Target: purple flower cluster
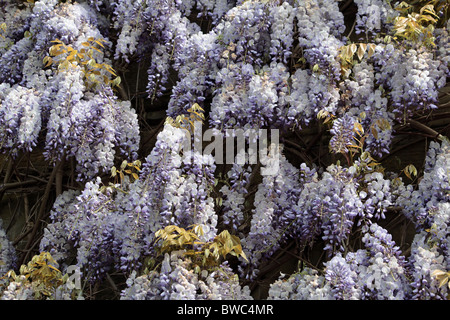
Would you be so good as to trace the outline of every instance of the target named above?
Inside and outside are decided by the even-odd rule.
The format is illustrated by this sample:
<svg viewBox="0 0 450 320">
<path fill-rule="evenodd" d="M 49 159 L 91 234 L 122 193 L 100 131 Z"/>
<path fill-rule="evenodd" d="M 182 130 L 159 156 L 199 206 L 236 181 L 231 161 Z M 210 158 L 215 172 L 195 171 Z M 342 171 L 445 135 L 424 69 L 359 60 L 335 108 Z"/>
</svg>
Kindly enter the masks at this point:
<svg viewBox="0 0 450 320">
<path fill-rule="evenodd" d="M 193 154 L 194 159 L 183 158 L 180 153 L 182 147 L 187 136 L 183 129 L 176 128 L 168 124 L 158 136 L 158 140 L 155 147 L 147 157 L 138 180 L 131 183 L 127 176 L 120 184 L 104 186 L 100 178 L 93 182 L 88 182 L 80 195 L 71 191 L 63 193 L 56 202 L 51 215 L 52 222 L 47 226 L 41 245 L 41 250 L 48 250 L 57 259 L 65 259 L 74 254 L 78 265 L 85 270 L 83 274 L 92 281 L 102 279 L 109 270 L 134 271 L 141 265 L 144 255 L 154 254 L 154 235 L 156 231 L 168 225 L 175 225 L 186 228 L 194 224 L 201 226 L 204 233 L 202 237 L 205 242 L 215 238 L 217 220 L 213 200 L 209 193 L 214 180 L 213 174 L 215 167 L 210 157 Z"/>
<path fill-rule="evenodd" d="M 3 275 L 10 270 L 16 267 L 16 262 L 17 258 L 16 255 L 16 251 L 10 240 L 7 235 L 3 227 L 3 220 L 0 219 L 0 275 Z M 4 281 L 3 279 L 0 279 L 0 286 L 3 285 Z"/>
<path fill-rule="evenodd" d="M 434 58 L 432 52 L 426 51 L 422 48 L 414 49 L 409 49 L 405 53 L 399 49 L 394 48 L 391 44 L 384 46 L 378 46 L 374 55 L 374 69 L 376 73 L 376 82 L 385 90 L 389 92 L 389 97 L 392 102 L 392 111 L 397 121 L 405 121 L 417 113 L 421 113 L 435 109 L 438 102 L 438 90 L 446 84 L 446 73 L 447 67 L 443 62 Z"/>
<path fill-rule="evenodd" d="M 273 57 L 272 60 L 282 62 L 286 64 L 292 53 L 291 51 L 294 39 L 293 35 L 294 29 L 294 23 L 295 11 L 294 7 L 290 5 L 288 1 L 284 1 L 280 6 L 274 6 L 270 8 L 271 12 L 270 15 L 273 20 L 271 26 L 271 42 L 270 53 Z"/>
<path fill-rule="evenodd" d="M 28 38 L 23 38 L 15 43 L 10 47 L 8 51 L 1 55 L 0 60 L 0 82 L 2 83 L 17 84 L 21 82 L 23 75 L 21 71 L 23 68 L 24 62 L 27 57 L 27 53 L 32 50 L 32 40 Z"/>
<path fill-rule="evenodd" d="M 57 101 L 53 102 L 47 126 L 46 149 L 46 158 L 53 160 L 61 160 L 63 156 L 68 157 L 74 157 L 77 162 L 77 171 L 80 179 L 86 178 L 90 179 L 101 170 L 108 172 L 114 164 L 115 147 L 119 147 L 120 154 L 131 160 L 135 160 L 137 156 L 137 149 L 139 145 L 139 134 L 137 124 L 137 116 L 129 102 L 120 102 L 114 95 L 110 87 L 106 87 L 96 95 L 83 95 L 84 86 L 79 70 L 73 69 L 65 74 L 61 74 L 61 79 L 57 96 Z"/>
<path fill-rule="evenodd" d="M 425 171 L 423 177 L 419 183 L 416 190 L 410 185 L 406 186 L 402 184 L 398 186 L 398 198 L 397 203 L 404 208 L 405 215 L 415 223 L 417 229 L 421 230 L 430 227 L 432 223 L 432 217 L 430 213 L 438 207 L 440 203 L 448 202 L 448 198 L 450 191 L 450 178 L 448 172 L 450 164 L 450 149 L 449 142 L 445 140 L 440 143 L 432 142 L 426 157 Z"/>
<path fill-rule="evenodd" d="M 31 151 L 36 144 L 41 127 L 41 114 L 39 96 L 35 91 L 23 87 L 19 85 L 15 85 L 10 88 L 5 88 L 5 96 L 0 105 L 0 152 L 9 153 L 13 156 L 16 156 L 19 150 Z"/>
<path fill-rule="evenodd" d="M 268 11 L 268 5 L 260 1 L 251 0 L 243 2 L 242 4 L 234 7 L 228 11 L 220 23 L 215 28 L 216 32 L 219 36 L 220 41 L 226 46 L 235 45 L 234 53 L 236 56 L 234 61 L 246 64 L 251 64 L 257 66 L 263 66 L 264 50 L 270 47 L 270 38 L 269 34 L 270 26 L 270 17 Z"/>
<path fill-rule="evenodd" d="M 358 118 L 363 127 L 366 138 L 365 141 L 365 149 L 375 156 L 381 156 L 389 152 L 393 131 L 394 120 L 395 116 L 388 106 L 388 100 L 384 92 L 381 88 L 376 88 L 375 83 L 375 79 L 374 66 L 364 61 L 354 66 L 352 72 L 353 78 L 344 80 L 344 87 L 342 90 L 348 94 L 351 107 L 346 113 Z"/>
<path fill-rule="evenodd" d="M 279 280 L 272 284 L 269 293 L 269 299 L 278 299 L 282 298 L 306 300 L 311 299 L 343 300 L 366 299 L 386 300 L 390 299 L 403 300 L 411 297 L 411 289 L 407 280 L 404 258 L 399 252 L 387 231 L 374 223 L 366 229 L 363 241 L 366 247 L 355 252 L 348 252 L 344 257 L 340 252 L 333 256 L 329 261 L 324 264 L 324 275 L 319 275 L 316 270 L 307 267 L 302 271 L 294 274 L 286 280 Z"/>
<path fill-rule="evenodd" d="M 177 251 L 170 254 L 167 253 L 162 261 L 160 270 L 153 270 L 138 276 L 134 271 L 127 280 L 128 287 L 121 292 L 121 300 L 219 300 L 223 299 L 252 300 L 248 286 L 241 287 L 232 270 L 228 265 L 224 263 L 218 268 L 211 270 L 203 270 L 200 272 L 192 272 L 192 263 L 189 258 L 185 258 L 182 251 Z"/>
<path fill-rule="evenodd" d="M 147 30 L 145 36 L 150 39 L 154 46 L 151 50 L 151 64 L 148 70 L 148 80 L 147 91 L 151 99 L 161 96 L 166 91 L 171 67 L 178 71 L 177 66 L 181 66 L 180 61 L 177 59 L 179 55 L 183 56 L 190 36 L 199 31 L 198 25 L 190 22 L 176 7 L 174 1 L 152 1 L 143 13 L 143 17 L 147 26 Z"/>
<path fill-rule="evenodd" d="M 174 57 L 174 63 L 173 67 L 178 71 L 179 80 L 173 88 L 168 107 L 167 114 L 174 118 L 180 114 L 186 114 L 187 110 L 195 103 L 203 106 L 206 97 L 212 94 L 211 86 L 214 86 L 216 74 L 218 70 L 217 62 L 217 58 L 222 50 L 217 41 L 217 35 L 213 30 L 206 35 L 200 32 L 194 33 L 182 44 L 178 50 L 178 54 Z"/>
<path fill-rule="evenodd" d="M 331 287 L 330 291 L 334 299 L 339 300 L 355 300 L 359 299 L 360 292 L 357 283 L 357 275 L 355 270 L 353 270 L 346 260 L 338 252 L 331 260 L 325 264 L 325 273 L 324 277 Z"/>
<path fill-rule="evenodd" d="M 422 231 L 415 236 L 411 249 L 411 256 L 408 262 L 410 266 L 411 274 L 412 299 L 419 300 L 446 300 L 450 290 L 449 290 L 447 286 L 440 286 L 436 278 L 431 273 L 436 270 L 447 270 L 449 265 L 448 252 L 444 255 L 436 244 L 436 239 L 430 240 L 427 239 L 429 235 Z M 446 211 L 447 217 L 449 212 L 447 206 Z"/>
<path fill-rule="evenodd" d="M 296 220 L 296 228 L 295 232 L 304 244 L 311 243 L 316 237 L 321 236 L 325 243 L 325 249 L 330 255 L 338 251 L 345 251 L 345 244 L 357 216 L 364 216 L 364 206 L 358 194 L 358 183 L 348 169 L 338 166 L 329 166 L 320 179 L 316 176 L 312 181 L 303 185 L 303 189 L 298 198 L 294 209 L 297 215 Z"/>
<path fill-rule="evenodd" d="M 101 170 L 108 171 L 113 165 L 116 148 L 124 156 L 130 159 L 136 159 L 139 142 L 139 131 L 136 114 L 129 102 L 119 102 L 110 87 L 104 87 L 99 90 L 89 89 L 85 84 L 81 66 L 72 66 L 66 70 L 47 69 L 43 72 L 42 51 L 47 51 L 52 44 L 52 40 L 59 39 L 80 49 L 82 43 L 90 37 L 99 38 L 100 33 L 97 27 L 97 14 L 86 4 L 63 4 L 58 7 L 58 1 L 47 1 L 41 0 L 34 3 L 28 19 L 24 23 L 28 25 L 30 35 L 18 40 L 6 51 L 1 54 L 1 68 L 5 68 L 0 79 L 3 86 L 11 84 L 3 96 L 0 110 L 2 126 L 1 133 L 1 151 L 16 154 L 19 150 L 32 151 L 42 130 L 46 128 L 45 155 L 50 161 L 61 160 L 63 156 L 76 158 L 78 179 L 92 178 Z M 98 62 L 108 62 L 104 53 L 97 56 Z"/>
<path fill-rule="evenodd" d="M 243 263 L 242 273 L 248 278 L 254 278 L 258 272 L 257 266 L 273 254 L 284 242 L 288 237 L 294 227 L 296 212 L 294 208 L 301 186 L 297 178 L 299 174 L 298 169 L 293 166 L 282 156 L 279 160 L 279 172 L 275 175 L 269 175 L 264 177 L 262 182 L 258 186 L 254 201 L 255 207 L 252 211 L 252 215 L 250 231 L 246 237 L 242 240 L 242 247 L 250 262 L 249 266 Z"/>
<path fill-rule="evenodd" d="M 355 119 L 349 115 L 345 114 L 344 116 L 337 119 L 333 122 L 333 125 L 330 131 L 332 137 L 329 144 L 330 146 L 330 150 L 335 153 L 345 153 L 345 154 L 349 152 L 349 147 L 356 144 L 355 137 Z"/>
<path fill-rule="evenodd" d="M 381 30 L 389 30 L 390 27 L 389 22 L 391 20 L 398 14 L 392 7 L 388 2 L 379 0 L 356 0 L 355 3 L 358 8 L 356 19 L 355 33 L 358 34 L 364 33 L 368 36 L 372 36 Z"/>
<path fill-rule="evenodd" d="M 234 163 L 229 172 L 228 170 L 227 177 L 229 180 L 229 185 L 227 184 L 221 187 L 220 191 L 223 196 L 223 202 L 222 204 L 223 208 L 222 215 L 223 223 L 229 231 L 233 234 L 239 234 L 239 228 L 244 221 L 244 208 L 245 198 L 248 192 L 247 188 L 249 184 L 249 180 L 251 175 L 252 170 L 251 166 L 244 167 Z"/>
<path fill-rule="evenodd" d="M 249 289 L 238 282 L 257 280 L 262 268 L 290 240 L 301 250 L 319 242 L 326 254 L 322 265 L 304 269 L 271 285 L 269 299 L 442 299 L 448 296 L 448 287 L 439 285 L 434 270 L 450 271 L 449 205 L 450 183 L 450 146 L 443 136 L 429 145 L 422 176 L 416 186 L 393 180 L 371 159 L 389 154 L 397 125 L 438 108 L 439 90 L 445 86 L 449 75 L 449 22 L 434 31 L 436 48 L 409 43 L 407 47 L 380 38 L 380 32 L 393 37 L 392 20 L 398 13 L 382 0 L 355 0 L 356 51 L 346 73 L 342 53 L 352 41 L 347 38 L 341 2 L 332 0 L 287 1 L 171 0 L 90 0 L 75 2 L 38 0 L 23 4 L 16 1 L 0 1 L 0 152 L 10 156 L 36 151 L 41 146 L 49 163 L 73 158 L 77 179 L 85 184 L 80 191 L 66 191 L 56 198 L 39 249 L 49 251 L 65 270 L 73 261 L 81 268 L 84 281 L 99 282 L 111 271 L 130 275 L 121 299 L 251 299 Z M 218 181 L 214 157 L 183 148 L 192 142 L 186 131 L 167 122 L 157 136 L 155 145 L 146 158 L 137 179 L 127 174 L 114 183 L 107 184 L 107 176 L 118 159 L 137 160 L 141 134 L 133 100 L 121 101 L 107 82 L 91 87 L 84 65 L 148 66 L 146 90 L 151 106 L 163 101 L 167 115 L 175 119 L 197 103 L 203 108 L 209 127 L 220 133 L 227 129 L 280 129 L 283 135 L 292 129 L 299 133 L 325 113 L 331 119 L 329 151 L 353 156 L 344 164 L 294 166 L 287 154 L 280 154 L 277 174 L 266 175 L 256 166 L 233 164 L 224 180 Z M 212 241 L 221 227 L 240 238 L 247 259 L 234 259 L 232 267 L 224 261 L 219 267 L 200 271 L 179 251 L 160 257 L 161 264 L 149 271 L 141 271 L 146 257 L 156 258 L 155 231 L 170 225 L 186 228 L 197 224 L 203 229 L 202 241 Z M 416 230 L 409 257 L 403 253 L 380 223 L 390 207 L 400 207 L 403 215 L 414 223 Z M 57 68 L 69 54 L 54 55 L 52 64 L 43 61 L 56 38 L 81 53 L 89 38 L 106 40 L 93 54 L 95 59 Z M 18 280 L 0 294 L 2 299 L 31 298 L 32 289 Z M 12 251 L 0 227 L 0 275 L 12 266 Z M 362 248 L 355 251 L 350 238 L 360 234 Z M 112 76 L 103 69 L 95 77 Z M 125 100 L 127 82 L 119 91 Z M 68 296 L 63 287 L 56 295 Z M 247 190 L 254 185 L 256 193 Z"/>
</svg>

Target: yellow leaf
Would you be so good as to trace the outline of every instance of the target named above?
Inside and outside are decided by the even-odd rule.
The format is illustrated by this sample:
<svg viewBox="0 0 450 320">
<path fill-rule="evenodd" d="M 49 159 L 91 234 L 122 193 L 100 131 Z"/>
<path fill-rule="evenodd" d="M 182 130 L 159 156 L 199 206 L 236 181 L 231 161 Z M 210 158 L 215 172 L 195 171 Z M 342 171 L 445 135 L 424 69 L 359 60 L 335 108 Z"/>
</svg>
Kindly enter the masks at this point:
<svg viewBox="0 0 450 320">
<path fill-rule="evenodd" d="M 371 132 L 375 139 L 378 139 L 378 132 L 374 125 L 372 125 L 371 128 Z"/>
<path fill-rule="evenodd" d="M 439 281 L 439 287 L 441 287 L 448 283 L 449 279 L 449 273 L 441 270 L 434 270 L 431 274 L 432 277 L 437 278 L 435 279 Z"/>
<path fill-rule="evenodd" d="M 120 78 L 121 77 L 117 76 L 116 72 L 112 69 L 107 69 L 108 72 L 115 77 L 116 77 L 116 80 L 117 78 L 120 84 Z"/>
<path fill-rule="evenodd" d="M 349 56 L 353 56 L 354 54 L 357 50 L 357 45 L 354 43 L 353 43 L 349 46 L 350 54 Z"/>
<path fill-rule="evenodd" d="M 50 56 L 46 56 L 43 60 L 44 65 L 45 63 L 44 68 L 51 66 L 49 65 L 52 65 L 53 61 L 51 57 Z"/>
<path fill-rule="evenodd" d="M 434 7 L 432 4 L 428 4 L 424 6 L 420 9 L 420 13 L 422 16 L 424 12 L 427 13 L 428 13 L 438 18 L 438 16 L 435 12 Z"/>
<path fill-rule="evenodd" d="M 246 260 L 248 263 L 248 260 L 244 252 L 242 251 L 240 254 L 240 256 Z"/>
<path fill-rule="evenodd" d="M 376 46 L 375 44 L 368 44 L 368 58 L 369 58 L 374 54 Z"/>
<path fill-rule="evenodd" d="M 95 47 L 91 47 L 92 49 L 100 53 L 102 53 L 102 51 Z"/>
<path fill-rule="evenodd" d="M 95 59 L 91 59 L 87 61 L 86 64 L 91 67 L 95 67 L 96 63 Z"/>
<path fill-rule="evenodd" d="M 443 277 L 442 277 L 439 283 L 439 287 L 441 287 L 445 285 L 449 280 L 449 277 L 447 276 Z"/>
<path fill-rule="evenodd" d="M 348 60 L 350 56 L 349 46 L 344 46 L 340 48 L 341 54 L 340 53 L 340 58 L 344 61 Z"/>
<path fill-rule="evenodd" d="M 362 133 L 364 133 L 364 129 L 362 125 L 358 122 L 355 122 L 355 125 L 357 132 Z"/>
<path fill-rule="evenodd" d="M 410 164 L 411 165 L 408 165 L 405 169 L 406 172 L 405 173 L 407 172 L 408 173 L 408 177 L 413 176 L 417 176 L 417 170 L 414 165 Z"/>
<path fill-rule="evenodd" d="M 327 118 L 322 122 L 325 124 L 332 120 L 332 119 L 333 118 L 329 117 Z"/>
<path fill-rule="evenodd" d="M 121 79 L 119 76 L 117 77 L 111 82 L 113 86 L 117 86 L 120 85 L 121 81 Z"/>
<path fill-rule="evenodd" d="M 74 59 L 77 53 L 77 50 L 73 50 L 66 59 L 66 60 L 71 62 L 75 60 L 76 59 Z"/>
<path fill-rule="evenodd" d="M 192 107 L 192 108 L 194 111 L 198 111 L 198 110 L 202 112 L 204 112 L 204 110 L 198 103 L 194 103 Z"/>
<path fill-rule="evenodd" d="M 104 47 L 104 45 L 102 44 L 100 40 L 96 40 L 95 43 L 102 47 L 103 49 Z"/>
<path fill-rule="evenodd" d="M 198 113 L 194 111 L 193 114 L 197 115 L 198 117 L 199 118 L 205 120 L 205 118 L 203 114 L 199 113 Z"/>
<path fill-rule="evenodd" d="M 404 170 L 405 175 L 411 180 L 412 180 L 412 179 L 408 171 Z"/>
<path fill-rule="evenodd" d="M 133 161 L 134 166 L 135 164 L 135 168 L 139 168 L 141 165 L 141 161 L 139 160 L 135 160 L 136 161 Z"/>
<path fill-rule="evenodd" d="M 200 225 L 196 225 L 193 227 L 193 231 L 196 232 L 194 233 L 200 236 L 203 236 L 204 234 L 203 229 Z"/>
<path fill-rule="evenodd" d="M 363 43 L 361 43 L 358 48 L 357 53 L 358 59 L 361 61 L 363 57 L 367 47 L 367 44 Z"/>
</svg>

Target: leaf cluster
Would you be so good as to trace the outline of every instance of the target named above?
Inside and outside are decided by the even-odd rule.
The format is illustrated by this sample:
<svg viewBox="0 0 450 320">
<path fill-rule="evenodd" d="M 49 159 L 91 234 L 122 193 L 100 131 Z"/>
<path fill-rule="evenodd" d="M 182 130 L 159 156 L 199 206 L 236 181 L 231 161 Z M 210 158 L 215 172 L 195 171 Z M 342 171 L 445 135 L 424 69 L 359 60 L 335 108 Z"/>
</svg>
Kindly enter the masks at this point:
<svg viewBox="0 0 450 320">
<path fill-rule="evenodd" d="M 72 46 L 64 44 L 61 40 L 57 39 L 50 42 L 54 43 L 49 49 L 49 55 L 44 58 L 43 62 L 46 68 L 52 65 L 57 65 L 58 71 L 66 70 L 71 67 L 76 66 L 81 66 L 83 74 L 86 79 L 88 84 L 92 86 L 103 84 L 114 86 L 118 86 L 122 80 L 116 73 L 112 66 L 106 63 L 98 63 L 94 55 L 97 53 L 99 54 L 103 54 L 101 50 L 105 48 L 104 43 L 107 41 L 103 39 L 95 39 L 91 36 L 87 41 L 82 43 L 83 48 L 79 50 L 74 49 Z M 104 73 L 109 74 L 115 78 L 112 80 Z"/>
<path fill-rule="evenodd" d="M 360 152 L 363 154 L 364 152 L 364 143 L 367 136 L 363 127 L 359 121 L 363 120 L 366 116 L 364 112 L 359 115 L 358 121 L 355 121 L 352 129 L 353 135 L 353 141 L 345 146 L 349 152 L 340 151 L 345 157 L 349 165 L 352 163 L 355 155 Z M 320 110 L 317 115 L 318 119 L 324 119 L 323 122 L 324 124 L 328 123 L 332 126 L 333 121 L 336 120 L 336 116 L 332 114 L 325 110 Z"/>
<path fill-rule="evenodd" d="M 347 146 L 350 147 L 350 151 L 353 151 L 354 153 L 358 152 L 362 152 L 363 150 L 364 143 L 366 136 L 364 129 L 360 122 L 356 121 L 354 124 L 353 128 L 354 138 L 354 144 Z"/>
<path fill-rule="evenodd" d="M 123 181 L 126 174 L 130 176 L 132 180 L 131 182 L 133 182 L 139 179 L 138 172 L 142 171 L 141 170 L 141 162 L 140 160 L 136 160 L 132 162 L 127 162 L 129 161 L 123 160 L 118 170 L 114 165 L 111 169 L 111 177 L 115 179 L 114 183 L 118 183 L 122 184 Z"/>
<path fill-rule="evenodd" d="M 416 167 L 412 164 L 410 164 L 406 166 L 402 171 L 410 180 L 413 180 L 413 176 L 416 177 L 418 173 Z"/>
<path fill-rule="evenodd" d="M 401 15 L 395 18 L 393 28 L 395 32 L 394 39 L 399 38 L 415 42 L 422 41 L 423 45 L 433 47 L 435 46 L 433 33 L 435 27 L 438 22 L 439 18 L 435 10 L 435 2 L 437 5 L 437 1 L 431 1 L 424 5 L 419 9 L 411 4 L 403 1 L 395 9 L 401 13 Z M 448 11 L 448 7 L 446 11 Z"/>
<path fill-rule="evenodd" d="M 341 73 L 344 77 L 348 77 L 351 71 L 351 69 L 356 62 L 354 59 L 355 53 L 358 58 L 361 62 L 366 52 L 367 52 L 367 57 L 369 58 L 374 54 L 376 45 L 372 43 L 366 44 L 368 43 L 351 43 L 351 44 L 340 47 L 338 57 L 341 62 Z"/>
<path fill-rule="evenodd" d="M 434 11 L 438 17 L 437 20 L 436 27 L 440 28 L 445 26 L 450 16 L 450 2 L 447 0 L 410 0 L 405 3 L 401 3 L 396 6 L 396 10 L 404 14 L 411 12 L 420 12 L 421 9 L 426 6 L 432 6 L 434 9 Z"/>
<path fill-rule="evenodd" d="M 159 250 L 161 254 L 168 253 L 173 251 L 184 250 L 184 255 L 191 258 L 193 262 L 198 268 L 203 267 L 215 267 L 219 265 L 221 260 L 226 258 L 228 254 L 238 257 L 243 257 L 247 262 L 247 257 L 243 251 L 238 237 L 230 234 L 226 229 L 215 237 L 212 241 L 206 242 L 201 241 L 200 238 L 204 233 L 200 225 L 194 225 L 189 229 L 185 229 L 174 225 L 170 225 L 157 231 L 155 235 L 156 237 L 156 243 L 161 242 Z"/>
<path fill-rule="evenodd" d="M 383 118 L 381 119 L 377 119 L 370 128 L 371 132 L 375 139 L 378 139 L 379 137 L 377 127 L 382 131 L 388 130 L 392 128 L 392 127 L 388 120 Z"/>
<path fill-rule="evenodd" d="M 447 285 L 450 290 L 450 280 L 449 282 L 450 276 L 450 271 L 448 272 L 447 272 L 437 269 L 438 270 L 434 270 L 431 275 L 439 282 L 439 287 L 441 287 L 447 284 Z"/>
<path fill-rule="evenodd" d="M 192 107 L 188 109 L 189 115 L 179 115 L 174 119 L 170 117 L 167 118 L 166 122 L 174 126 L 179 128 L 183 128 L 187 130 L 192 134 L 194 131 L 195 126 L 195 122 L 201 122 L 202 124 L 205 119 L 204 113 L 204 109 L 195 102 Z"/>
<path fill-rule="evenodd" d="M 321 109 L 317 114 L 317 118 L 319 119 L 323 119 L 323 124 L 330 122 L 331 125 L 332 123 L 332 121 L 336 119 L 336 116 L 328 111 L 324 109 Z"/>
<path fill-rule="evenodd" d="M 61 271 L 57 269 L 58 265 L 57 263 L 48 252 L 42 252 L 38 255 L 35 255 L 27 265 L 21 265 L 18 276 L 13 270 L 8 271 L 5 276 L 5 278 L 15 281 L 25 281 L 30 283 L 36 298 L 39 299 L 46 296 L 51 296 L 52 292 L 59 286 L 63 284 L 63 277 Z"/>
</svg>

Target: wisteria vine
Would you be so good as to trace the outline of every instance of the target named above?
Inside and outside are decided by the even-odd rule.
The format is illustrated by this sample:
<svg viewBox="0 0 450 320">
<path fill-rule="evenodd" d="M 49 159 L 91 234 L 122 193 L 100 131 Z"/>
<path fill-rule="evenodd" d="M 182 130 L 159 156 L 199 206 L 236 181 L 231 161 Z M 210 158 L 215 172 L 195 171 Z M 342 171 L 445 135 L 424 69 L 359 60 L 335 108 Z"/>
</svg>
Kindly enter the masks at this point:
<svg viewBox="0 0 450 320">
<path fill-rule="evenodd" d="M 267 279 L 270 262 L 286 252 L 299 261 L 297 269 L 269 283 L 266 299 L 414 299 L 448 299 L 450 292 L 450 143 L 444 129 L 438 132 L 419 121 L 447 116 L 440 102 L 450 76 L 449 5 L 437 0 L 415 6 L 398 1 L 352 0 L 355 11 L 350 25 L 343 13 L 344 3 L 332 0 L 283 1 L 133 0 L 26 1 L 0 0 L 0 161 L 4 184 L 0 186 L 1 201 L 13 175 L 19 186 L 28 184 L 28 174 L 22 175 L 12 165 L 35 153 L 52 171 L 31 235 L 41 232 L 33 250 L 41 252 L 25 266 L 30 248 L 20 257 L 10 239 L 0 218 L 0 299 L 69 299 L 92 298 L 82 289 L 122 279 L 119 288 L 114 285 L 116 298 L 127 300 L 166 299 L 253 299 L 258 280 Z M 210 129 L 229 138 L 230 129 L 281 131 L 277 172 L 263 175 L 261 153 L 255 163 L 216 163 L 215 154 L 201 153 L 205 148 L 185 148 L 198 142 L 198 132 L 180 124 L 187 119 L 204 119 L 200 132 Z M 423 168 L 389 172 L 382 161 L 391 155 L 401 133 L 410 128 L 418 128 L 427 139 Z M 386 223 L 386 216 L 394 211 L 414 228 L 409 248 L 398 247 Z M 172 245 L 162 250 L 158 231 L 175 226 L 185 231 L 179 247 Z M 167 119 L 149 132 L 146 117 L 162 105 Z M 137 81 L 145 81 L 144 92 L 130 90 L 128 72 L 138 66 Z M 44 211 L 55 180 L 58 190 L 47 216 Z M 68 275 L 75 266 L 83 286 L 70 282 Z M 326 146 L 329 157 L 315 156 L 315 143 Z M 198 241 L 187 249 L 188 238 L 190 227 L 198 233 Z M 219 255 L 218 244 L 237 250 L 240 254 Z M 323 252 L 320 263 L 308 259 L 314 249 Z M 313 128 L 319 128 L 311 144 L 302 139 Z M 154 143 L 150 149 L 142 149 L 144 136 Z M 217 251 L 202 249 L 200 243 L 215 244 Z M 41 279 L 37 270 L 45 267 L 49 276 Z M 248 147 L 252 143 L 247 135 L 243 144 Z M 62 178 L 60 168 L 71 171 Z M 220 239 L 223 230 L 231 236 Z"/>
</svg>

